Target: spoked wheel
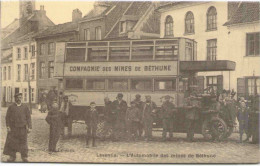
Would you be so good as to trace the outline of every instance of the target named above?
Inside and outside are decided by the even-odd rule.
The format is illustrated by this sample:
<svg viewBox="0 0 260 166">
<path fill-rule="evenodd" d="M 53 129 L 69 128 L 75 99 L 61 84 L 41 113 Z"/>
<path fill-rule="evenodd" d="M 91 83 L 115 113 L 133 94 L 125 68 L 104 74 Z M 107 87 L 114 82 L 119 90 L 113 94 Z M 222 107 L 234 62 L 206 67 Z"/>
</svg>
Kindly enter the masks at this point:
<svg viewBox="0 0 260 166">
<path fill-rule="evenodd" d="M 216 117 L 209 120 L 205 120 L 202 125 L 202 135 L 203 135 L 205 139 L 210 140 L 208 139 L 212 139 L 213 136 L 218 136 L 219 140 L 222 140 L 225 136 L 227 132 L 227 127 L 226 123 L 220 118 Z"/>
</svg>

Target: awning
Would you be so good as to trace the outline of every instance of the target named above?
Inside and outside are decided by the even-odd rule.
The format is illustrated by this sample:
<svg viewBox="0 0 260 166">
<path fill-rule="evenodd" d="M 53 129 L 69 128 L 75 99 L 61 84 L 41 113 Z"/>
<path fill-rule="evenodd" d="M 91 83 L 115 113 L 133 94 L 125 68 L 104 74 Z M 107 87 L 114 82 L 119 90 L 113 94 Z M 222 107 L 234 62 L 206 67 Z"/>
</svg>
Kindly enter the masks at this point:
<svg viewBox="0 0 260 166">
<path fill-rule="evenodd" d="M 236 66 L 236 63 L 232 61 L 224 60 L 218 60 L 216 61 L 181 61 L 180 64 L 180 70 L 183 71 L 193 71 L 197 72 L 202 71 L 234 71 Z"/>
</svg>

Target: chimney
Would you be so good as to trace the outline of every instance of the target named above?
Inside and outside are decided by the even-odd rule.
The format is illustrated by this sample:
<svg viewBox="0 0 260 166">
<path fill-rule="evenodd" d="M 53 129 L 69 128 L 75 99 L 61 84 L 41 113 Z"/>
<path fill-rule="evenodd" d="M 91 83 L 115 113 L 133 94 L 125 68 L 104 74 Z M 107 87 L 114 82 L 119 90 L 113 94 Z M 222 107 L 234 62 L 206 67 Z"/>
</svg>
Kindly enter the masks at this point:
<svg viewBox="0 0 260 166">
<path fill-rule="evenodd" d="M 40 8 L 39 12 L 43 15 L 46 15 L 46 11 L 44 9 L 44 5 L 41 5 Z"/>
<path fill-rule="evenodd" d="M 79 21 L 82 17 L 82 12 L 78 9 L 74 9 L 72 13 L 72 22 L 75 22 Z"/>
</svg>

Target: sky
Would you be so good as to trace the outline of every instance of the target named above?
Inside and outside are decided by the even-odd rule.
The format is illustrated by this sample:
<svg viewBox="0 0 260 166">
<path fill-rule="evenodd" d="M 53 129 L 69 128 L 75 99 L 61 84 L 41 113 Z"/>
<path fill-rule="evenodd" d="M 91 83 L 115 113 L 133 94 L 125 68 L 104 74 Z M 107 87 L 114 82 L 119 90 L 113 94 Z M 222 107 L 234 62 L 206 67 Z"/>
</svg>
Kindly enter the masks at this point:
<svg viewBox="0 0 260 166">
<path fill-rule="evenodd" d="M 56 24 L 62 24 L 60 23 L 70 22 L 72 19 L 72 11 L 77 8 L 81 11 L 83 16 L 87 14 L 93 7 L 94 2 L 92 1 L 60 1 L 62 0 L 56 1 L 47 1 L 40 0 L 36 1 L 36 10 L 39 10 L 41 5 L 44 5 L 44 9 L 46 10 L 46 15 Z M 9 1 L 5 0 L 5 1 L 0 0 L 1 6 L 1 27 L 5 27 L 11 23 L 15 18 L 19 18 L 19 1 Z"/>
</svg>

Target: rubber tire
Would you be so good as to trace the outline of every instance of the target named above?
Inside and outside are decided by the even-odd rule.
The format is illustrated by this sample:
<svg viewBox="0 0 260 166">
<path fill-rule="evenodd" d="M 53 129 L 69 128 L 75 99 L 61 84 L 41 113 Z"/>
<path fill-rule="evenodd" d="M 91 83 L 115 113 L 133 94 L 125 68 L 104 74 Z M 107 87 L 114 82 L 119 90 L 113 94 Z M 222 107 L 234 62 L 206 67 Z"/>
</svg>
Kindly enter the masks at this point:
<svg viewBox="0 0 260 166">
<path fill-rule="evenodd" d="M 227 133 L 227 126 L 225 122 L 221 118 L 215 117 L 210 120 L 206 120 L 205 120 L 202 125 L 202 130 L 201 132 L 203 136 L 206 140 L 210 140 L 212 138 L 211 133 L 209 127 L 208 129 L 209 123 L 211 121 L 218 121 L 222 123 L 224 129 L 224 133 Z M 223 140 L 225 135 L 227 134 L 223 134 L 223 135 L 219 137 L 219 140 Z M 207 131 L 208 130 L 210 131 Z"/>
</svg>

